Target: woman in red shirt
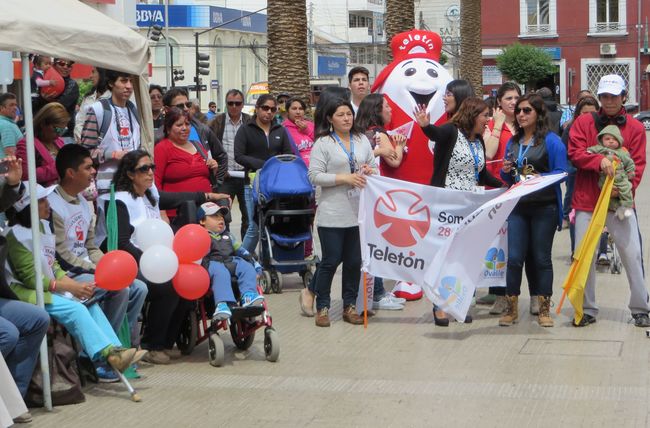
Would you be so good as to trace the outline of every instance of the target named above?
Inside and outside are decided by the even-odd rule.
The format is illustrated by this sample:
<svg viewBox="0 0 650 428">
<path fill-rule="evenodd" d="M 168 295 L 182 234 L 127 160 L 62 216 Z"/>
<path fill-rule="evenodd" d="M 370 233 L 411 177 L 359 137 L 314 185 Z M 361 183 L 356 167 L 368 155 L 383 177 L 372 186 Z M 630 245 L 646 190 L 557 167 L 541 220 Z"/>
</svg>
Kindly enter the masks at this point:
<svg viewBox="0 0 650 428">
<path fill-rule="evenodd" d="M 190 123 L 189 114 L 173 106 L 165 115 L 164 128 L 165 138 L 156 145 L 154 151 L 154 157 L 156 166 L 155 175 L 155 184 L 158 189 L 169 192 L 204 192 L 208 193 L 212 191 L 210 176 L 219 168 L 216 160 L 212 159 L 209 150 L 200 142 L 189 140 L 190 130 Z M 171 220 L 176 214 L 175 210 L 167 210 L 167 215 Z"/>
<path fill-rule="evenodd" d="M 515 116 L 514 109 L 518 100 L 521 95 L 521 91 L 518 85 L 512 82 L 505 82 L 498 88 L 496 99 L 497 106 L 495 109 L 493 119 L 489 121 L 488 126 L 483 136 L 486 148 L 486 156 L 489 161 L 487 168 L 493 176 L 499 178 L 507 143 L 515 132 Z"/>
</svg>

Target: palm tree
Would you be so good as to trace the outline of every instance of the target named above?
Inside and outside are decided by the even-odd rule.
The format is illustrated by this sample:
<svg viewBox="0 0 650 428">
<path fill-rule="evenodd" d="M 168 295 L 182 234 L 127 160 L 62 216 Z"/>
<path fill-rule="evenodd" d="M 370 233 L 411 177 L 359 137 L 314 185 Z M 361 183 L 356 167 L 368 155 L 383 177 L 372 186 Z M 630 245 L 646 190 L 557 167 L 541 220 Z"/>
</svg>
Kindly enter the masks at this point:
<svg viewBox="0 0 650 428">
<path fill-rule="evenodd" d="M 415 9 L 414 0 L 386 0 L 385 28 L 386 32 L 387 42 L 390 43 L 394 35 L 411 30 L 415 28 Z M 389 48 L 387 57 L 389 62 L 392 60 L 392 53 Z"/>
<path fill-rule="evenodd" d="M 307 39 L 307 13 L 305 1 L 285 0 L 267 0 L 268 73 L 270 92 L 276 95 L 282 91 L 300 97 L 309 102 L 310 87 L 309 82 Z"/>
<path fill-rule="evenodd" d="M 482 59 L 481 36 L 481 0 L 460 0 L 460 9 L 461 13 L 460 28 L 460 74 L 462 78 L 468 80 L 475 89 L 477 95 L 482 95 Z"/>
</svg>

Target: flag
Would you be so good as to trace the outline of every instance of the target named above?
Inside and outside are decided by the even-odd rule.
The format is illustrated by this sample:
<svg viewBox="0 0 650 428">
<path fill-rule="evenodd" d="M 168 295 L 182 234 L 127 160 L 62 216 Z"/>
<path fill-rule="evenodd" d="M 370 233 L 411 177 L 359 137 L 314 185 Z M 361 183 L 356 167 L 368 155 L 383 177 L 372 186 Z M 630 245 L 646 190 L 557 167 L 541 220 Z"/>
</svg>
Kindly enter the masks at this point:
<svg viewBox="0 0 650 428">
<path fill-rule="evenodd" d="M 464 322 L 477 285 L 483 279 L 486 254 L 491 256 L 490 261 L 499 262 L 498 252 L 496 257 L 489 250 L 495 236 L 521 197 L 556 183 L 565 178 L 566 173 L 539 176 L 519 183 L 501 195 L 486 202 L 464 219 L 453 235 L 437 253 L 425 274 L 424 292 L 431 301 L 460 322 Z"/>
<path fill-rule="evenodd" d="M 605 224 L 614 178 L 608 177 L 603 185 L 588 228 L 574 255 L 574 259 L 568 274 L 564 282 L 563 287 L 564 291 L 557 309 L 556 314 L 560 313 L 565 297 L 569 297 L 568 298 L 575 310 L 574 323 L 579 324 L 583 317 L 583 306 L 584 290 L 591 266 L 593 262 L 593 258 Z M 619 164 L 615 159 L 613 166 L 615 171 Z"/>
</svg>

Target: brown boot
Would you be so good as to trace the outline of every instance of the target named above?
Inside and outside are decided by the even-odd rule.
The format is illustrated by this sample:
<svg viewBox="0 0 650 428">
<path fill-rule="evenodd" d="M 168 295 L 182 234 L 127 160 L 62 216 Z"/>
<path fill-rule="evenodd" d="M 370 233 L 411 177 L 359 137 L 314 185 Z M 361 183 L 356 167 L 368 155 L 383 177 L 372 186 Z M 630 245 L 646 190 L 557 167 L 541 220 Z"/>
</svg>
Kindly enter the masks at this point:
<svg viewBox="0 0 650 428">
<path fill-rule="evenodd" d="M 348 305 L 343 312 L 343 320 L 348 323 L 356 325 L 360 325 L 364 323 L 363 316 L 358 315 L 355 305 Z"/>
<path fill-rule="evenodd" d="M 317 311 L 315 318 L 315 325 L 319 327 L 330 327 L 330 321 L 328 313 L 329 309 L 329 308 L 325 307 Z"/>
<path fill-rule="evenodd" d="M 539 306 L 538 322 L 541 327 L 553 327 L 554 323 L 550 315 L 550 303 L 551 299 L 550 296 L 538 296 Z"/>
<path fill-rule="evenodd" d="M 518 321 L 518 296 L 506 296 L 507 300 L 508 306 L 505 313 L 499 320 L 499 326 L 510 326 Z"/>
</svg>

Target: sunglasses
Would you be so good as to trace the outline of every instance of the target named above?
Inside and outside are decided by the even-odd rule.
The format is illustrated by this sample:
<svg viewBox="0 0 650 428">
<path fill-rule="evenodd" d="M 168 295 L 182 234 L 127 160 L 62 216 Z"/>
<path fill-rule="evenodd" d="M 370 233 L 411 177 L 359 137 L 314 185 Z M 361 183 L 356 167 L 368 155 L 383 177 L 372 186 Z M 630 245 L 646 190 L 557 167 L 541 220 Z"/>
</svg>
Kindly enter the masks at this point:
<svg viewBox="0 0 650 428">
<path fill-rule="evenodd" d="M 227 104 L 229 106 L 235 106 L 239 107 L 239 106 L 243 105 L 243 102 L 241 101 L 228 101 Z"/>
<path fill-rule="evenodd" d="M 527 115 L 531 113 L 533 110 L 533 108 L 529 107 L 520 108 L 516 107 L 514 111 L 517 115 L 521 112 L 522 112 Z"/>
<path fill-rule="evenodd" d="M 162 95 L 155 94 L 151 94 L 150 97 L 152 99 L 161 99 L 163 98 Z"/>
<path fill-rule="evenodd" d="M 152 172 L 155 171 L 155 165 L 153 164 L 146 164 L 148 165 L 143 165 L 134 169 L 135 172 L 144 173 L 150 172 L 148 171 L 151 170 Z"/>
<path fill-rule="evenodd" d="M 266 112 L 270 111 L 273 113 L 277 112 L 277 107 L 275 106 L 263 105 L 259 107 L 259 108 Z"/>
<path fill-rule="evenodd" d="M 185 108 L 189 109 L 193 106 L 192 102 L 188 101 L 188 102 L 176 104 L 174 107 L 175 107 L 182 110 Z"/>
<path fill-rule="evenodd" d="M 60 60 L 59 60 L 54 63 L 61 67 L 65 67 L 70 68 L 73 66 L 74 62 L 68 62 Z"/>
</svg>

